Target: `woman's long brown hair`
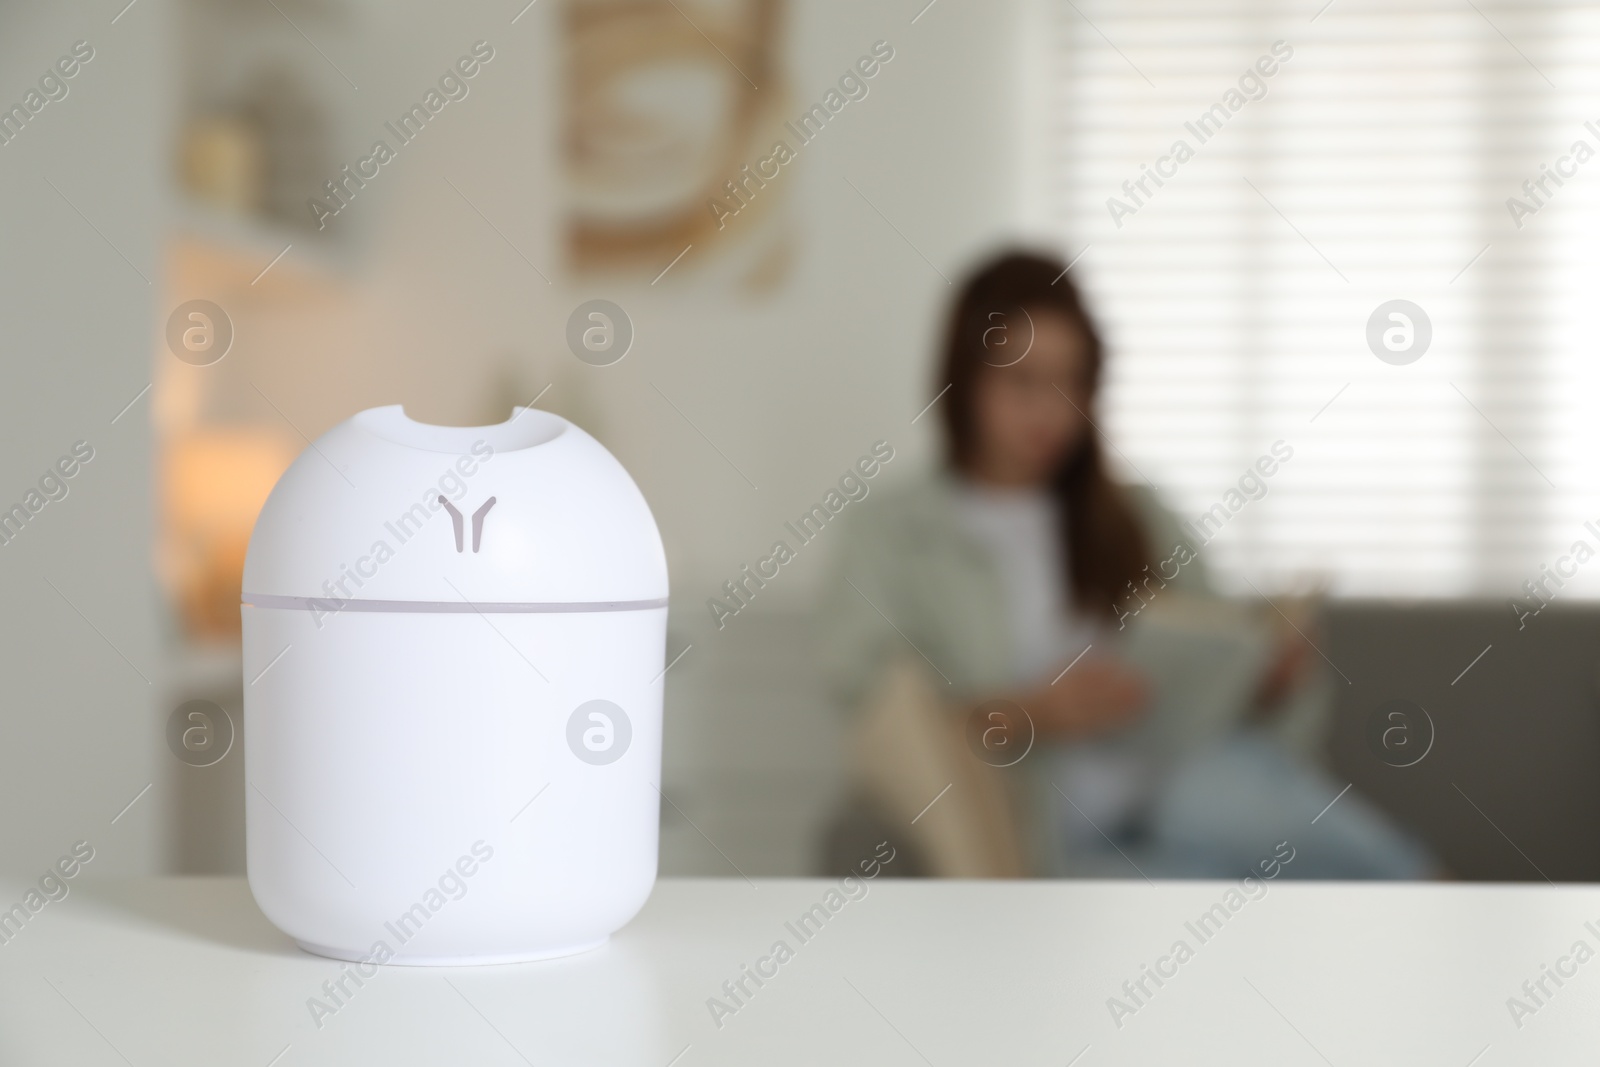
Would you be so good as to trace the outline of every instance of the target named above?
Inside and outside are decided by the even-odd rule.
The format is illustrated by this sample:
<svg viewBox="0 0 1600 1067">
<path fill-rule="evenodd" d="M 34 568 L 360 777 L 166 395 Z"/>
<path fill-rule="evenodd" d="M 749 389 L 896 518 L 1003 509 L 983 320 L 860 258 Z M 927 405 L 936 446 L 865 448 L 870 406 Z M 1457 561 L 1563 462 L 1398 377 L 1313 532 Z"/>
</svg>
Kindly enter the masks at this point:
<svg viewBox="0 0 1600 1067">
<path fill-rule="evenodd" d="M 966 472 L 977 453 L 976 396 L 979 378 L 994 351 L 985 347 L 985 331 L 995 326 L 995 314 L 1012 318 L 1018 310 L 1061 314 L 1080 332 L 1086 349 L 1088 394 L 1094 396 L 1100 384 L 1104 353 L 1100 335 L 1060 262 L 1038 255 L 1014 252 L 1001 255 L 971 276 L 957 297 L 949 323 L 937 389 L 949 383 L 949 395 L 940 407 L 946 434 L 946 460 L 952 471 Z M 1153 561 L 1147 536 L 1125 492 L 1112 480 L 1106 468 L 1098 430 L 1091 424 L 1054 473 L 1049 486 L 1063 520 L 1062 548 L 1072 604 L 1082 612 L 1107 618 L 1116 617 L 1115 604 Z M 1084 413 L 1087 420 L 1095 419 L 1093 404 Z"/>
</svg>

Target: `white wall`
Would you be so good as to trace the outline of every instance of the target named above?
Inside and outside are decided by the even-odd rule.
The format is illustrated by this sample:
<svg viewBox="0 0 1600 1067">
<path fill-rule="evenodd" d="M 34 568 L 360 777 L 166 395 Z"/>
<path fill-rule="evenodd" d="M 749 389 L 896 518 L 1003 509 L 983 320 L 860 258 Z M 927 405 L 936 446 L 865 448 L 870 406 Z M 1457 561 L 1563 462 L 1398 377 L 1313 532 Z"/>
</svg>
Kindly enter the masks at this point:
<svg viewBox="0 0 1600 1067">
<path fill-rule="evenodd" d="M 0 148 L 0 367 L 0 506 L 10 508 L 79 439 L 92 445 L 95 457 L 70 480 L 66 498 L 47 504 L 12 543 L 0 547 L 0 666 L 0 723 L 0 869 L 36 876 L 77 840 L 88 840 L 97 852 L 89 870 L 100 873 L 152 870 L 162 862 L 161 812 L 155 787 L 114 824 L 111 819 L 161 773 L 164 754 L 156 696 L 163 679 L 150 567 L 150 461 L 144 400 L 113 425 L 112 418 L 149 383 L 157 252 L 156 212 L 167 108 L 161 80 L 170 32 L 165 4 L 151 0 L 110 24 L 115 11 L 72 5 L 8 5 L 0 20 L 0 101 L 9 108 L 76 40 L 88 40 L 95 55 L 69 82 L 68 96 L 45 106 L 16 139 Z"/>
</svg>

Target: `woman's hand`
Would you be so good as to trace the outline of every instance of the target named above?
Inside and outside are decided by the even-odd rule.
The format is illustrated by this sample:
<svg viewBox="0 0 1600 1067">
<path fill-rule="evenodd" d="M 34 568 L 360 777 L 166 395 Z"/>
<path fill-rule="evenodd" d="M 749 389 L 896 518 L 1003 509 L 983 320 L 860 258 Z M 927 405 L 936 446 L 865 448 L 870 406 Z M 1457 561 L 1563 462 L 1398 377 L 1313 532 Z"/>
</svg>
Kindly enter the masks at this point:
<svg viewBox="0 0 1600 1067">
<path fill-rule="evenodd" d="M 1277 647 L 1256 689 L 1254 710 L 1258 716 L 1270 715 L 1278 709 L 1292 692 L 1305 681 L 1320 654 L 1308 633 L 1315 632 L 1315 622 L 1308 610 L 1296 611 L 1302 618 L 1299 624 L 1282 625 L 1278 627 Z"/>
<path fill-rule="evenodd" d="M 1028 712 L 1040 734 L 1045 737 L 1065 740 L 1092 737 L 1131 723 L 1143 709 L 1149 698 L 1148 687 L 1140 676 L 1121 662 L 1111 657 L 1088 655 L 1054 681 L 1022 695 L 1018 701 Z"/>
</svg>

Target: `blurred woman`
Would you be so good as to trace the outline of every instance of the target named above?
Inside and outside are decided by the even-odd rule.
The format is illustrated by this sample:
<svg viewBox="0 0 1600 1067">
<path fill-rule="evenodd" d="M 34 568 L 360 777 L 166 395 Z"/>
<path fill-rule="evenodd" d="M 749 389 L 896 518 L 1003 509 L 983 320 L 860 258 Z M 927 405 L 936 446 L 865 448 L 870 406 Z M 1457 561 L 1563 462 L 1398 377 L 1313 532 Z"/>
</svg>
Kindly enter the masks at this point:
<svg viewBox="0 0 1600 1067">
<path fill-rule="evenodd" d="M 1242 876 L 1286 841 L 1295 859 L 1280 870 L 1301 877 L 1420 877 L 1430 869 L 1427 854 L 1357 796 L 1348 796 L 1311 822 L 1342 788 L 1291 751 L 1269 720 L 1309 668 L 1303 639 L 1284 643 L 1250 682 L 1232 728 L 1172 761 L 1155 758 L 1163 735 L 1184 736 L 1170 721 L 1141 723 L 1153 698 L 1151 681 L 1115 651 L 1139 589 L 1193 597 L 1210 595 L 1203 558 L 1148 487 L 1118 485 L 1108 470 L 1096 404 L 1105 361 L 1100 336 L 1059 261 L 1008 253 L 979 271 L 961 290 L 950 317 L 936 389 L 948 387 L 933 407 L 945 430 L 944 466 L 930 478 L 871 499 L 844 526 L 839 576 L 828 587 L 821 638 L 827 674 L 840 701 L 860 708 L 891 661 L 911 659 L 928 673 L 950 716 L 1001 703 L 1024 709 L 1039 740 L 1015 768 L 1030 830 L 1027 868 L 1038 874 Z M 1188 549 L 1183 565 L 1153 588 L 1151 574 L 1181 544 Z"/>
</svg>

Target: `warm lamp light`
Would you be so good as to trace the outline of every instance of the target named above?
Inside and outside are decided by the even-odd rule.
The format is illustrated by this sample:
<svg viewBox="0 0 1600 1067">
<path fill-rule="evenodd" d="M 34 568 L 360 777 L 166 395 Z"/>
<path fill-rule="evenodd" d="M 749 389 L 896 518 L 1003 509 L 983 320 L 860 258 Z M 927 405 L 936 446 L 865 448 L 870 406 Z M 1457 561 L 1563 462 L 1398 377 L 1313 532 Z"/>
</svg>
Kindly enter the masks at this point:
<svg viewBox="0 0 1600 1067">
<path fill-rule="evenodd" d="M 240 631 L 239 598 L 245 553 L 253 525 L 274 484 L 295 457 L 293 445 L 275 432 L 249 428 L 208 428 L 186 432 L 167 443 L 162 462 L 162 570 L 189 636 L 197 638 L 235 637 Z"/>
</svg>

